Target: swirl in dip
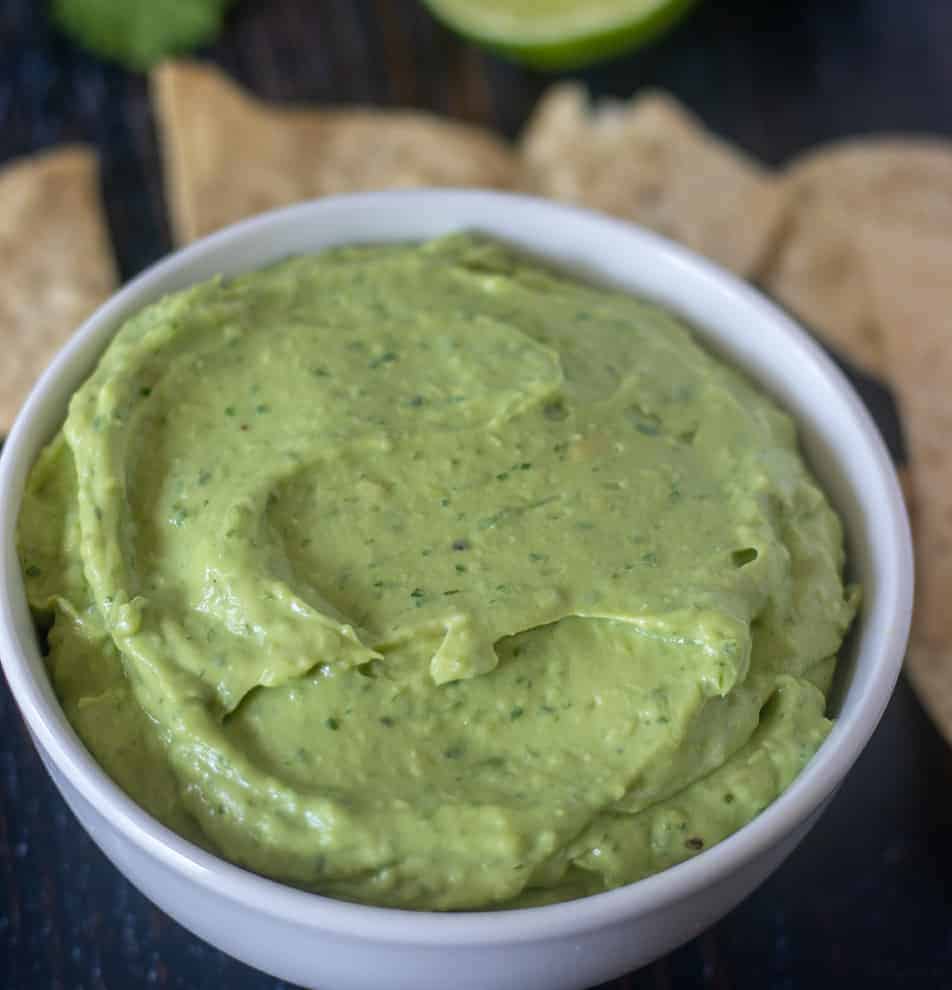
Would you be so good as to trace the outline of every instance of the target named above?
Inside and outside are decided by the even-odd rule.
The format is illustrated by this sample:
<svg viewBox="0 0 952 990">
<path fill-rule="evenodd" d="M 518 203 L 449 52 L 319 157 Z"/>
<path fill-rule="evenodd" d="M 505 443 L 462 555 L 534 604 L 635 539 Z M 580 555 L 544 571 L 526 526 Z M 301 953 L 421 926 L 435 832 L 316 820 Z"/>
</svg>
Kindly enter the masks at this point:
<svg viewBox="0 0 952 990">
<path fill-rule="evenodd" d="M 293 259 L 245 277 L 207 282 L 150 306 L 124 325 L 71 403 L 65 425 L 33 468 L 20 520 L 20 552 L 32 608 L 48 640 L 48 668 L 68 717 L 97 760 L 134 799 L 167 825 L 234 862 L 291 884 L 345 899 L 418 909 L 515 907 L 568 899 L 631 882 L 698 853 L 748 822 L 787 786 L 828 734 L 825 699 L 857 594 L 844 588 L 842 527 L 800 457 L 792 420 L 739 374 L 704 350 L 676 318 L 654 305 L 563 277 L 490 241 L 462 234 L 421 245 L 356 247 Z"/>
</svg>

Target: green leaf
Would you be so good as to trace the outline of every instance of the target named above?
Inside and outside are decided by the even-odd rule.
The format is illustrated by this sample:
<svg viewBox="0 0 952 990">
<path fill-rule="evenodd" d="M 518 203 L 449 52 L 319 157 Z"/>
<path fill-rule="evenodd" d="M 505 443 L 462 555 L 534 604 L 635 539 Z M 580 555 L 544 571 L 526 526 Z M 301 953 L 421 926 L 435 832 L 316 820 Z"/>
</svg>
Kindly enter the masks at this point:
<svg viewBox="0 0 952 990">
<path fill-rule="evenodd" d="M 177 54 L 214 40 L 220 31 L 226 10 L 233 0 L 52 0 L 52 13 L 55 23 L 80 44 L 99 55 L 119 62 L 133 70 L 145 70 L 168 55 Z"/>
</svg>

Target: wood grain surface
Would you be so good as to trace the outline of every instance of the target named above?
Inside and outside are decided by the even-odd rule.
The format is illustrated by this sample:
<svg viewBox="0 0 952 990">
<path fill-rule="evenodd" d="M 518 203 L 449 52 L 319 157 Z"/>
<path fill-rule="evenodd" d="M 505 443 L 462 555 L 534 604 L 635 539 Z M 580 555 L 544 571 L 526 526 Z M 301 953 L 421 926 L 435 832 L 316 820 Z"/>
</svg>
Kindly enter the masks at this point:
<svg viewBox="0 0 952 990">
<path fill-rule="evenodd" d="M 789 990 L 860 985 L 865 989 L 952 987 L 952 913 L 946 904 L 952 884 L 952 758 L 902 681 L 872 743 L 821 821 L 795 854 L 755 895 L 699 938 L 649 968 L 608 985 L 612 990 L 690 990 Z M 771 164 L 831 137 L 885 130 L 952 135 L 952 4 L 945 0 L 774 0 L 706 0 L 695 15 L 654 49 L 589 70 L 583 77 L 598 94 L 626 96 L 645 84 L 668 88 L 720 133 Z M 72 818 L 39 762 L 4 683 L 0 682 L 0 986 L 4 990 L 130 990 L 153 987 L 183 990 L 276 990 L 286 987 L 203 944 L 154 908 L 110 866 Z M 223 39 L 206 53 L 260 96 L 292 101 L 326 101 L 426 108 L 515 136 L 548 80 L 486 56 L 437 26 L 414 0 L 245 0 L 235 6 Z M 96 144 L 103 160 L 103 192 L 122 274 L 128 278 L 171 248 L 155 136 L 145 80 L 83 54 L 48 27 L 41 0 L 0 0 L 0 161 L 73 139 Z M 387 987 L 387 974 L 368 971 L 367 986 Z M 873 411 L 883 418 L 889 409 L 872 393 Z"/>
</svg>

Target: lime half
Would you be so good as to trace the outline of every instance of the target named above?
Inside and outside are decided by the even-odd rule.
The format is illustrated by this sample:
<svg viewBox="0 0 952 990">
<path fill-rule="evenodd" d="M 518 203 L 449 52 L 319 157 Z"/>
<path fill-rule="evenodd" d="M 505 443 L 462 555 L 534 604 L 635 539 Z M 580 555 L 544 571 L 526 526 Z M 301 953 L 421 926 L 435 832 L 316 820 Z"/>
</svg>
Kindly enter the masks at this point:
<svg viewBox="0 0 952 990">
<path fill-rule="evenodd" d="M 423 0 L 433 14 L 457 32 L 504 55 L 539 69 L 551 70 L 576 68 L 622 52 L 652 40 L 673 25 L 695 4 L 696 0 Z"/>
</svg>

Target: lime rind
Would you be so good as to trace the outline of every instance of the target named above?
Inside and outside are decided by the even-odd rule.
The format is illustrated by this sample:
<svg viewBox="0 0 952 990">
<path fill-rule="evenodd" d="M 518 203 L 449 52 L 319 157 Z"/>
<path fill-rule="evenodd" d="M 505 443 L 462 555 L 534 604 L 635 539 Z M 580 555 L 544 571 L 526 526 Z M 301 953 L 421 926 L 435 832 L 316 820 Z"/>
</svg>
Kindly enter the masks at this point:
<svg viewBox="0 0 952 990">
<path fill-rule="evenodd" d="M 433 15 L 458 33 L 504 57 L 542 71 L 554 71 L 576 69 L 623 53 L 651 42 L 672 28 L 697 4 L 698 0 L 658 0 L 643 6 L 633 21 L 631 10 L 617 10 L 599 16 L 591 12 L 592 4 L 581 2 L 582 12 L 576 17 L 561 13 L 549 18 L 539 16 L 531 26 L 517 18 L 507 19 L 493 14 L 478 4 L 461 4 L 459 0 L 424 0 Z"/>
</svg>

